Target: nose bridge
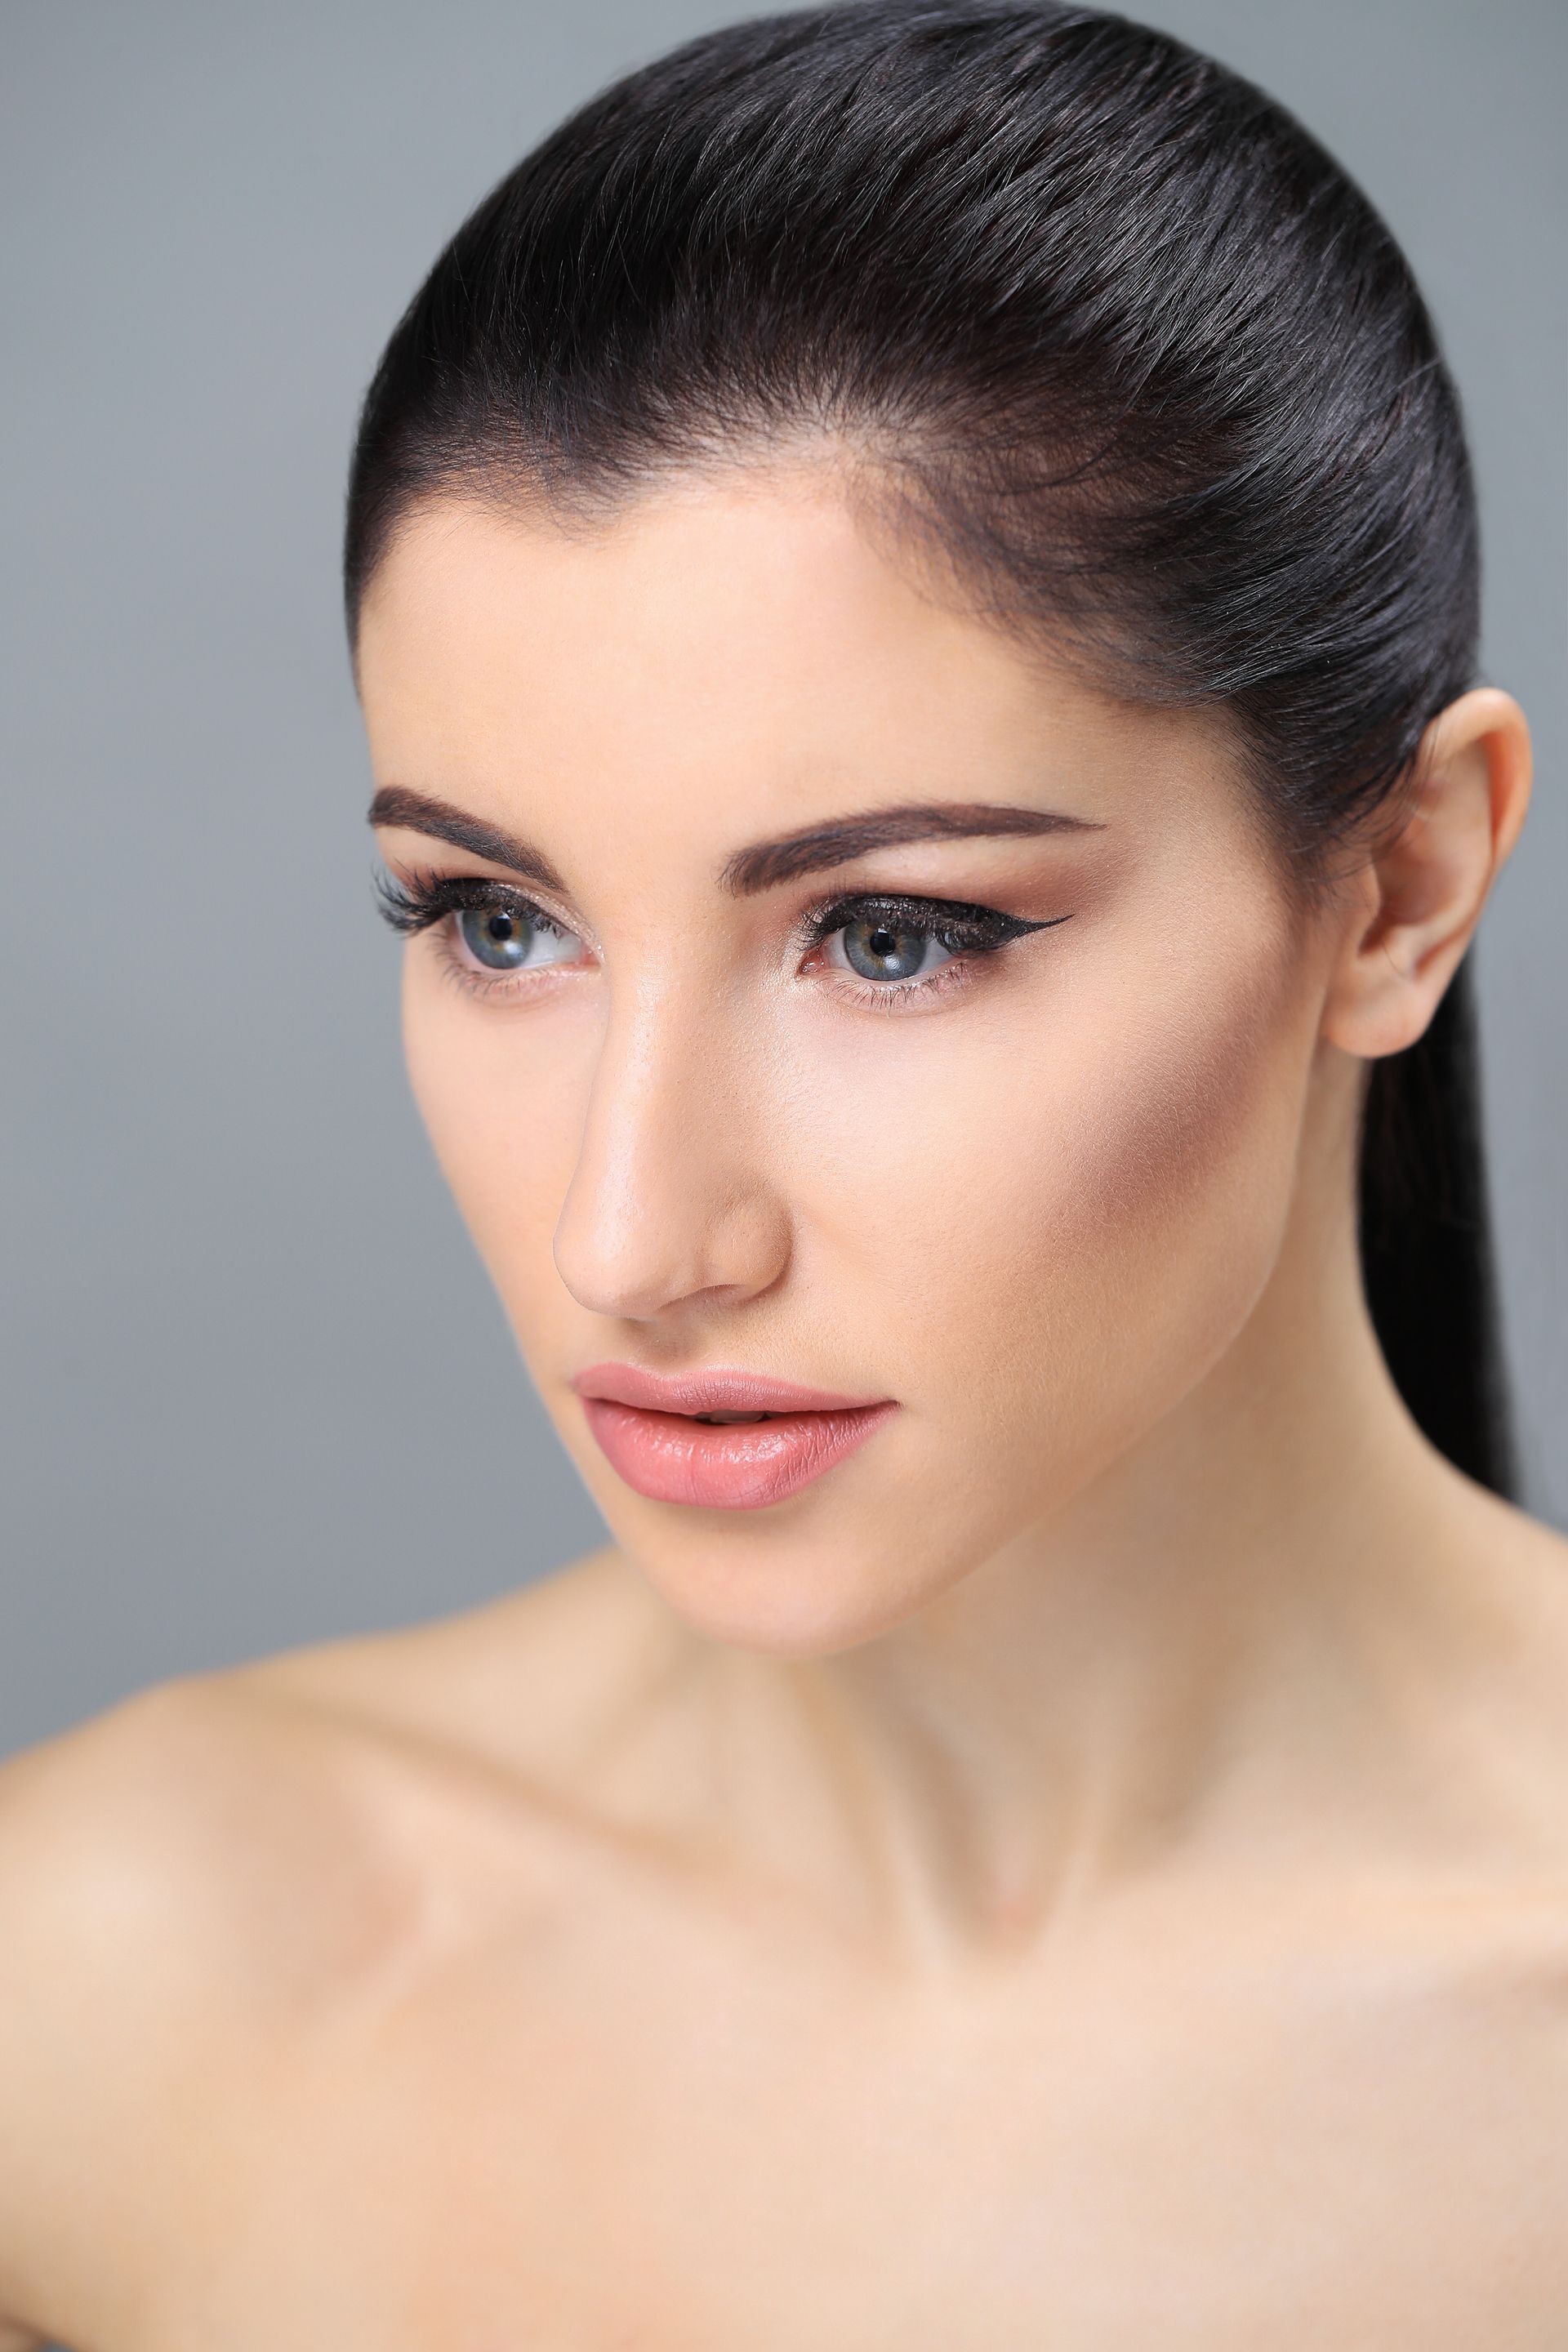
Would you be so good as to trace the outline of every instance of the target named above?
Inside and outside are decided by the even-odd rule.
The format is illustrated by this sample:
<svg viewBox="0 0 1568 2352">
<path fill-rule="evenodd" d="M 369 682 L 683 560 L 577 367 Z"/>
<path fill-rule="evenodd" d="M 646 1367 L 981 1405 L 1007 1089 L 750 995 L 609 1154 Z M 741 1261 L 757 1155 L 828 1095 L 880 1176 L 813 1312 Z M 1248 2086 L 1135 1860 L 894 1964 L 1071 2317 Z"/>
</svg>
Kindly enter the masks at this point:
<svg viewBox="0 0 1568 2352">
<path fill-rule="evenodd" d="M 721 989 L 689 974 L 615 985 L 585 1108 L 579 1150 L 556 1228 L 553 1252 L 559 1272 L 578 1302 L 605 1315 L 646 1318 L 704 1291 L 749 1296 L 775 1279 L 788 1251 L 784 1213 L 751 1148 L 759 1122 L 742 1114 L 737 1065 L 747 1059 L 744 1035 L 721 1026 Z"/>
</svg>

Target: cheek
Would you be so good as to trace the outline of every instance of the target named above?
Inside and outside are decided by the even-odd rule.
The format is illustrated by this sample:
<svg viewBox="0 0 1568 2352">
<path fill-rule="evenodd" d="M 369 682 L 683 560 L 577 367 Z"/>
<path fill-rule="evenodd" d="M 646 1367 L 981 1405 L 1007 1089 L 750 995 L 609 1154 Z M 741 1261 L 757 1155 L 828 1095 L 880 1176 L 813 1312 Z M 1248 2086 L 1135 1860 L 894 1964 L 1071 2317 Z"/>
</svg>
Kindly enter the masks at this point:
<svg viewBox="0 0 1568 2352">
<path fill-rule="evenodd" d="M 404 1044 L 412 1091 L 441 1169 L 477 1248 L 510 1313 L 523 1326 L 536 1318 L 561 1289 L 552 1254 L 554 1229 L 570 1176 L 582 1119 L 576 1091 L 563 1083 L 560 1024 L 540 1023 L 530 1038 L 521 1021 L 476 1014 L 415 947 L 406 956 L 403 989 Z"/>
<path fill-rule="evenodd" d="M 884 1368 L 967 1442 L 1006 1427 L 1019 1437 L 1014 1459 L 1074 1483 L 1135 1437 L 1192 1386 L 1240 1329 L 1275 1264 L 1289 1207 L 1312 1029 L 1305 994 L 1282 955 L 1259 946 L 1179 989 L 1151 972 L 1131 984 L 1063 990 L 1048 1019 L 976 1031 L 920 1099 L 919 1132 L 899 1120 L 898 1098 L 860 1098 L 862 1116 L 881 1125 L 884 1165 L 920 1179 L 888 1184 L 879 1219 L 861 1222 L 867 1294 L 897 1303 L 887 1328 L 904 1361 Z"/>
</svg>

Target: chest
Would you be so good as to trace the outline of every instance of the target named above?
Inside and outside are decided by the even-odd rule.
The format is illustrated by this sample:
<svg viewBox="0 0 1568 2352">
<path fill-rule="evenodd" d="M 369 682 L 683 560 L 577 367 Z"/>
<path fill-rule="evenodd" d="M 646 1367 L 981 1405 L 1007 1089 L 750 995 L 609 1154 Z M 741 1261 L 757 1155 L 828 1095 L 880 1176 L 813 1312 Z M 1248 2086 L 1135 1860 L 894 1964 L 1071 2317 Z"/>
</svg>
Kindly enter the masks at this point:
<svg viewBox="0 0 1568 2352">
<path fill-rule="evenodd" d="M 1295 1984 L 1120 1969 L 977 2003 L 894 1997 L 758 1960 L 750 1971 L 690 1954 L 677 1970 L 651 1951 L 645 1970 L 600 1973 L 587 1954 L 423 1985 L 414 1997 L 327 2021 L 284 2051 L 200 2151 L 178 2195 L 184 2252 L 122 2352 L 274 2352 L 279 2344 L 355 2352 L 1229 2352 L 1419 2343 L 1425 2352 L 1549 2352 L 1568 2340 L 1568 2029 L 1554 2002 L 1364 1972 Z"/>
</svg>

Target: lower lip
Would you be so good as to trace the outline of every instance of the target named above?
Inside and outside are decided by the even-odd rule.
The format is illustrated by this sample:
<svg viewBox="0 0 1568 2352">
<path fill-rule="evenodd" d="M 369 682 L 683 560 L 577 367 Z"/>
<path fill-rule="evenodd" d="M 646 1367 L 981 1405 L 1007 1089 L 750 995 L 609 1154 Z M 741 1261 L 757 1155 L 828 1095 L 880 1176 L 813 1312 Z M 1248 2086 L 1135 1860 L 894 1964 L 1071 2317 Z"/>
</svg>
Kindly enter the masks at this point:
<svg viewBox="0 0 1568 2352">
<path fill-rule="evenodd" d="M 650 1499 L 708 1507 L 753 1510 L 778 1502 L 818 1478 L 858 1449 L 898 1407 L 891 1400 L 857 1408 L 782 1413 L 763 1422 L 722 1424 L 595 1398 L 582 1400 L 589 1428 L 613 1467 L 633 1489 Z"/>
</svg>

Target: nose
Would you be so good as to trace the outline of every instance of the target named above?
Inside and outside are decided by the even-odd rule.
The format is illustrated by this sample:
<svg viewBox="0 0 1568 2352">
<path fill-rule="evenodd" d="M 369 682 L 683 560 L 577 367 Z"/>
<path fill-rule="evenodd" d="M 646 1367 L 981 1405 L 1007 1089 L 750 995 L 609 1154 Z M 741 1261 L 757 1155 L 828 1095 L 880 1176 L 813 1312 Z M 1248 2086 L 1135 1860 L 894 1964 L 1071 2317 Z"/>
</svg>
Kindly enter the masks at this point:
<svg viewBox="0 0 1568 2352">
<path fill-rule="evenodd" d="M 757 1057 L 743 1035 L 721 1034 L 680 991 L 611 1010 L 593 1075 L 578 1155 L 555 1228 L 555 1265 L 576 1301 L 602 1316 L 647 1320 L 689 1302 L 742 1304 L 776 1283 L 789 1258 L 788 1214 L 756 1143 L 761 1127 Z"/>
</svg>

